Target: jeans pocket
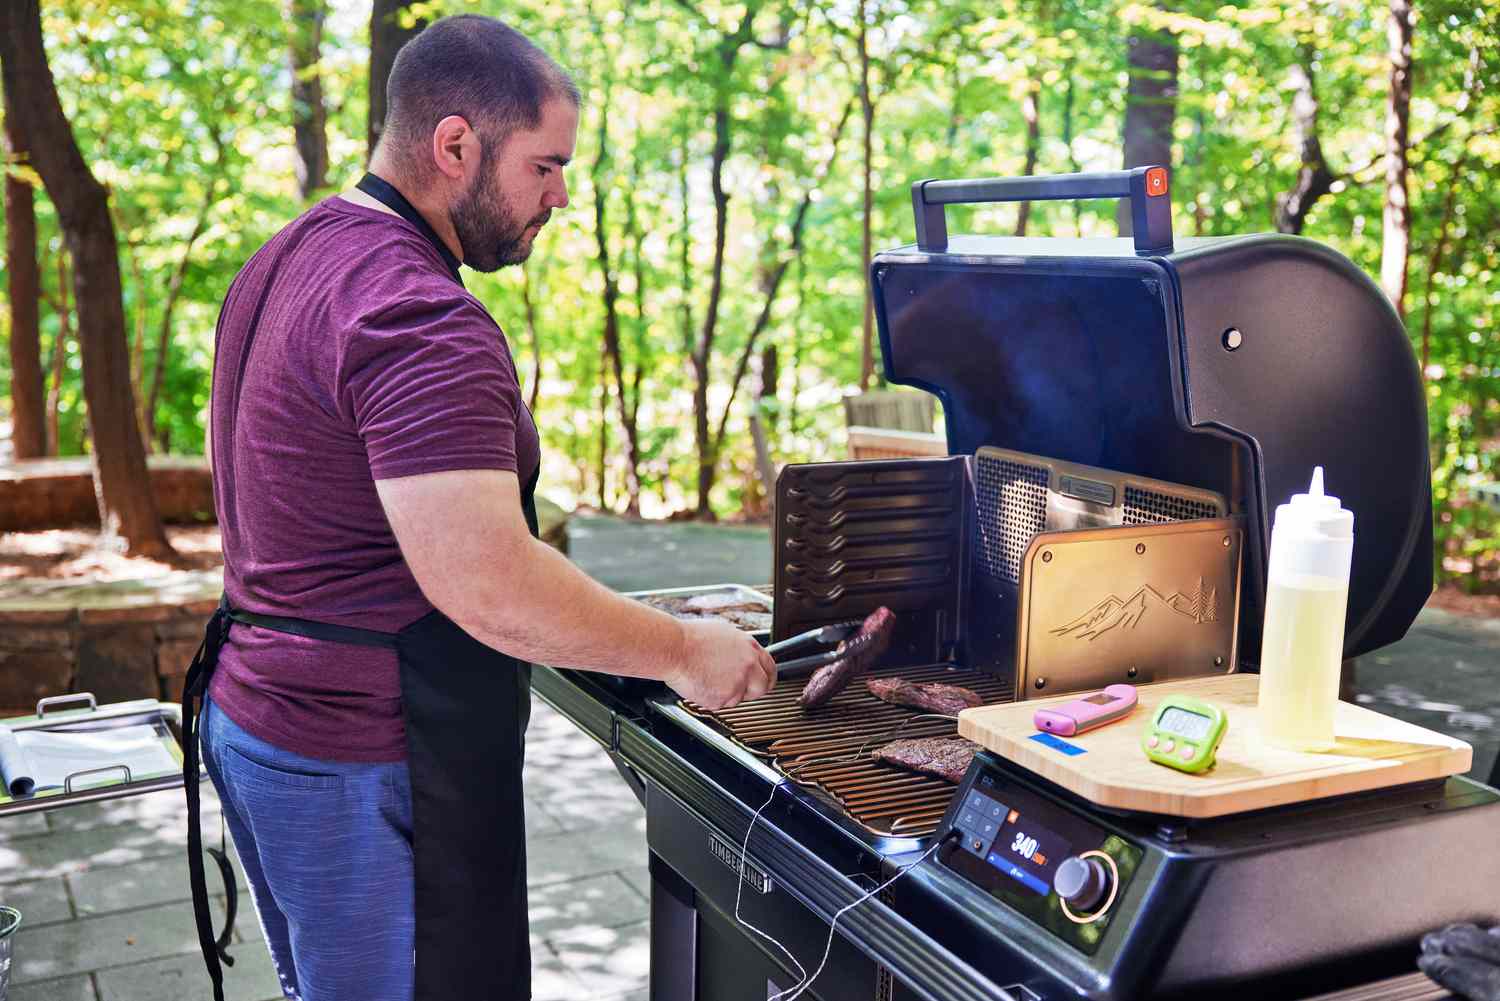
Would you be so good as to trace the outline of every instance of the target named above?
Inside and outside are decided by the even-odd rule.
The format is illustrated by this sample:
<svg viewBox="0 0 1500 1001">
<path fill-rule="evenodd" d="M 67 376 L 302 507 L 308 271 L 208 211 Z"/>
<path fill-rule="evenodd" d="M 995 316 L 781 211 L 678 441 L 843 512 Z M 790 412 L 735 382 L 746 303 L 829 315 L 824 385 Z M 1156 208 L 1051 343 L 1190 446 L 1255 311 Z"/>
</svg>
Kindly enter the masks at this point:
<svg viewBox="0 0 1500 1001">
<path fill-rule="evenodd" d="M 249 783 L 257 785 L 318 791 L 335 791 L 341 789 L 343 782 L 342 775 L 308 772 L 292 769 L 284 765 L 272 764 L 254 759 L 238 748 L 226 746 L 223 763 L 225 768 L 238 784 Z"/>
</svg>

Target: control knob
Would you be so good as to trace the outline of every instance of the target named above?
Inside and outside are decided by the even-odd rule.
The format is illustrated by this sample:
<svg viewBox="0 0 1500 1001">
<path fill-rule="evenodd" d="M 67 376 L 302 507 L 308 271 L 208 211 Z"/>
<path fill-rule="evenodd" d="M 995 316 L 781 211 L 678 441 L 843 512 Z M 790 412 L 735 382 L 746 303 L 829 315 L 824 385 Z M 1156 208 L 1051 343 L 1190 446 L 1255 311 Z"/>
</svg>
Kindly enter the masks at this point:
<svg viewBox="0 0 1500 1001">
<path fill-rule="evenodd" d="M 1089 911 L 1099 904 L 1109 889 L 1110 876 L 1098 858 L 1081 858 L 1073 855 L 1062 862 L 1054 875 L 1053 888 L 1062 900 L 1073 908 L 1081 912 Z"/>
</svg>

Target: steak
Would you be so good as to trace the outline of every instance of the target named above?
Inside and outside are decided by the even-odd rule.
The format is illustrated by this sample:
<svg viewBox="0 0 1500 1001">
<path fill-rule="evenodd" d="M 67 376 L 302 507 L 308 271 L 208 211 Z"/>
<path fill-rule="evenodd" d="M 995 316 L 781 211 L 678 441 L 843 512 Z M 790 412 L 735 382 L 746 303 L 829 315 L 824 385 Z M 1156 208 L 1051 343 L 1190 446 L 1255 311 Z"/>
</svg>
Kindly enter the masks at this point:
<svg viewBox="0 0 1500 1001">
<path fill-rule="evenodd" d="M 938 714 L 956 716 L 962 709 L 983 705 L 983 698 L 972 690 L 959 686 L 940 683 L 914 684 L 899 678 L 867 679 L 866 686 L 875 697 L 892 704 L 910 707 Z"/>
<path fill-rule="evenodd" d="M 938 777 L 955 784 L 961 782 L 979 746 L 962 737 L 929 737 L 897 740 L 875 750 L 874 757 L 878 760 L 910 770 Z"/>
<path fill-rule="evenodd" d="M 742 630 L 751 632 L 769 630 L 772 623 L 772 614 L 764 604 L 745 600 L 738 595 L 709 593 L 688 596 L 659 595 L 640 598 L 643 603 L 681 619 L 691 621 L 716 618 L 724 620 Z"/>
<path fill-rule="evenodd" d="M 888 608 L 881 606 L 864 619 L 856 636 L 839 644 L 838 649 L 845 655 L 819 669 L 810 677 L 799 698 L 799 704 L 805 709 L 817 708 L 830 700 L 856 677 L 865 673 L 888 648 L 895 623 L 895 616 Z"/>
</svg>

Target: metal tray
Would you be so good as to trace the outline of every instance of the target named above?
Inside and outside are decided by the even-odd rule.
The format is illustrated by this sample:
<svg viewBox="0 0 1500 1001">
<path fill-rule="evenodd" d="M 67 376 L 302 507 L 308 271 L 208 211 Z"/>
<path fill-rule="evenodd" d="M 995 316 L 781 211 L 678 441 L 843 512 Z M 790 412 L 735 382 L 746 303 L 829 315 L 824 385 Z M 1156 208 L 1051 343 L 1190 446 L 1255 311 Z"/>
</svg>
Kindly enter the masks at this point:
<svg viewBox="0 0 1500 1001">
<path fill-rule="evenodd" d="M 625 592 L 623 596 L 638 599 L 649 597 L 691 597 L 706 594 L 726 594 L 743 600 L 747 603 L 763 604 L 767 612 L 773 612 L 773 602 L 770 596 L 747 586 L 738 584 L 719 584 Z M 665 686 L 657 680 L 600 674 L 601 681 L 620 694 L 633 696 L 666 690 Z M 771 629 L 745 631 L 763 645 L 769 642 Z"/>
</svg>

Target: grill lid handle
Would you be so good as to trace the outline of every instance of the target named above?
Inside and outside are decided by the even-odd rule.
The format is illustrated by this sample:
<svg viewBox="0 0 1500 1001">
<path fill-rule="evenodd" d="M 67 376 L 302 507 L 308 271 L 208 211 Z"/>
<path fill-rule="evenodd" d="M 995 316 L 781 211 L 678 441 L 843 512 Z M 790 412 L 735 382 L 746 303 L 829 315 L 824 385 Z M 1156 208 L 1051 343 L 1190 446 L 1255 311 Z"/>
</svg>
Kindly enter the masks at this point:
<svg viewBox="0 0 1500 1001">
<path fill-rule="evenodd" d="M 931 179 L 914 182 L 912 190 L 918 249 L 927 253 L 943 253 L 949 246 L 944 205 L 996 202 L 1122 198 L 1130 200 L 1136 254 L 1144 256 L 1167 254 L 1173 250 L 1168 175 L 1164 166 L 1145 166 L 1121 171 L 1000 178 L 939 180 Z"/>
</svg>

